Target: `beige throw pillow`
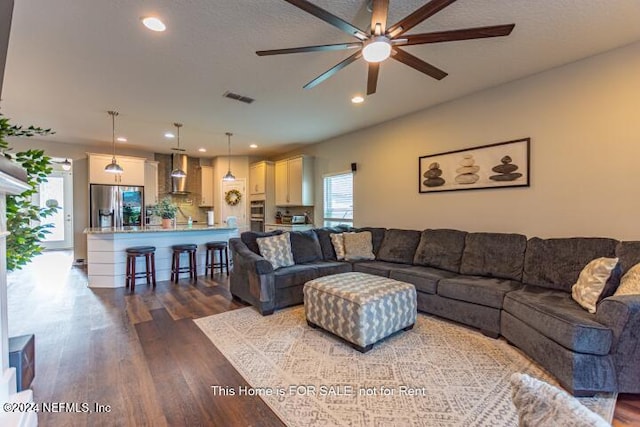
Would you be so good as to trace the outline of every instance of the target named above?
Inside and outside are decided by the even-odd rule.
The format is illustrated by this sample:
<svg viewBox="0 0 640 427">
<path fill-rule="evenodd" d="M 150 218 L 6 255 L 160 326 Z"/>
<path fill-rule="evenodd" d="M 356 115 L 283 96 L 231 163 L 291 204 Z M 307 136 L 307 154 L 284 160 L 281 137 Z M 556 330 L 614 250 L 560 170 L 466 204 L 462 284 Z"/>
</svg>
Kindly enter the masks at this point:
<svg viewBox="0 0 640 427">
<path fill-rule="evenodd" d="M 282 267 L 286 267 L 294 265 L 294 261 L 290 241 L 290 232 L 286 232 L 279 235 L 259 238 L 256 239 L 259 249 L 260 255 L 271 263 L 274 270 Z"/>
<path fill-rule="evenodd" d="M 351 232 L 347 233 L 343 233 L 345 252 L 345 259 L 349 261 L 366 260 L 372 260 L 376 258 L 373 252 L 372 239 L 372 234 L 368 231 L 354 233 Z"/>
<path fill-rule="evenodd" d="M 619 286 L 614 295 L 616 296 L 621 295 L 640 295 L 640 263 L 635 265 L 625 273 L 621 280 L 620 286 Z"/>
<path fill-rule="evenodd" d="M 595 313 L 598 300 L 605 287 L 607 281 L 618 262 L 618 258 L 608 258 L 602 257 L 593 260 L 582 270 L 576 283 L 572 288 L 572 298 L 580 305 L 591 313 Z"/>
<path fill-rule="evenodd" d="M 337 260 L 345 260 L 345 248 L 343 234 L 345 233 L 336 233 L 334 234 L 330 234 L 330 238 L 334 248 L 336 255 Z"/>
</svg>

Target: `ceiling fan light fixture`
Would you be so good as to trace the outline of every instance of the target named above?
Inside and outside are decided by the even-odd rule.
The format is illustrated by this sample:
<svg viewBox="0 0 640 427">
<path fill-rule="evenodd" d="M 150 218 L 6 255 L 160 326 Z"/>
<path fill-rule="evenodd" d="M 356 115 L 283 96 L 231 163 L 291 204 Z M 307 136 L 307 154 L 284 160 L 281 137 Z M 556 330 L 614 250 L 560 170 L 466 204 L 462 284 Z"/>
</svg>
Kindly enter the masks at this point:
<svg viewBox="0 0 640 427">
<path fill-rule="evenodd" d="M 166 30 L 166 26 L 159 18 L 155 17 L 143 17 L 142 20 L 143 25 L 150 30 L 157 32 L 162 32 Z"/>
<path fill-rule="evenodd" d="M 362 50 L 362 54 L 364 58 L 367 62 L 374 63 L 382 62 L 388 58 L 391 54 L 391 43 L 390 39 L 384 36 L 377 36 L 372 38 L 367 42 L 365 44 Z"/>
</svg>

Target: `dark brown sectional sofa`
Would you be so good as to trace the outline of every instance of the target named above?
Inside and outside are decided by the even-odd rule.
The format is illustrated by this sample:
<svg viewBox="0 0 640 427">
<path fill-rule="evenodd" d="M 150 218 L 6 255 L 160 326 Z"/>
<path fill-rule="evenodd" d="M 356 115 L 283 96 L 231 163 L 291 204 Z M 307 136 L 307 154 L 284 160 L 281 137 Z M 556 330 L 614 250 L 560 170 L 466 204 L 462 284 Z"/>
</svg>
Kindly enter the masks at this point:
<svg viewBox="0 0 640 427">
<path fill-rule="evenodd" d="M 275 270 L 259 253 L 256 238 L 267 234 L 248 232 L 230 241 L 235 269 L 231 272 L 230 289 L 233 296 L 253 305 L 264 315 L 273 313 L 275 309 L 303 303 L 303 284 L 315 278 L 331 274 L 356 271 L 379 275 L 410 283 L 416 286 L 419 310 L 475 327 L 490 337 L 503 336 L 556 376 L 562 385 L 576 395 L 590 395 L 600 391 L 611 392 L 640 393 L 640 296 L 610 296 L 599 302 L 596 314 L 590 314 L 571 299 L 571 287 L 576 281 L 581 270 L 592 260 L 599 257 L 619 257 L 621 266 L 616 271 L 618 278 L 640 260 L 640 242 L 625 242 L 604 238 L 527 239 L 524 235 L 501 233 L 468 233 L 463 231 L 440 229 L 420 231 L 377 228 L 362 228 L 357 230 L 371 232 L 375 261 L 338 262 L 329 235 L 345 230 L 322 228 L 304 232 L 291 233 L 292 250 L 296 265 Z"/>
</svg>

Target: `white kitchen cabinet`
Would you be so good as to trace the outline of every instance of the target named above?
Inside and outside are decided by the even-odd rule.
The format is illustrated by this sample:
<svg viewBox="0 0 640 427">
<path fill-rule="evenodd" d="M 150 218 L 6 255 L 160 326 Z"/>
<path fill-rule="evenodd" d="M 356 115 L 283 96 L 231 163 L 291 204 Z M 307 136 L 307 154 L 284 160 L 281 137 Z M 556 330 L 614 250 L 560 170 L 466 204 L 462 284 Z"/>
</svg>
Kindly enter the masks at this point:
<svg viewBox="0 0 640 427">
<path fill-rule="evenodd" d="M 213 167 L 209 166 L 200 166 L 200 179 L 201 197 L 199 205 L 201 207 L 212 207 L 214 199 L 213 172 Z"/>
<path fill-rule="evenodd" d="M 158 162 L 154 161 L 145 161 L 145 169 L 144 184 L 145 188 L 144 190 L 145 206 L 154 205 L 158 204 Z"/>
<path fill-rule="evenodd" d="M 263 161 L 256 163 L 250 165 L 249 174 L 249 195 L 261 195 L 265 194 L 266 188 L 266 182 L 267 164 L 268 162 Z"/>
<path fill-rule="evenodd" d="M 125 156 L 116 156 L 117 163 L 123 168 L 123 174 L 113 174 L 105 171 L 105 166 L 112 162 L 112 155 L 88 153 L 89 163 L 89 184 L 96 184 L 119 185 L 142 186 L 145 184 L 145 159 Z"/>
<path fill-rule="evenodd" d="M 313 158 L 308 156 L 299 156 L 276 162 L 275 168 L 276 198 L 276 206 L 311 206 L 314 204 L 313 183 Z"/>
</svg>

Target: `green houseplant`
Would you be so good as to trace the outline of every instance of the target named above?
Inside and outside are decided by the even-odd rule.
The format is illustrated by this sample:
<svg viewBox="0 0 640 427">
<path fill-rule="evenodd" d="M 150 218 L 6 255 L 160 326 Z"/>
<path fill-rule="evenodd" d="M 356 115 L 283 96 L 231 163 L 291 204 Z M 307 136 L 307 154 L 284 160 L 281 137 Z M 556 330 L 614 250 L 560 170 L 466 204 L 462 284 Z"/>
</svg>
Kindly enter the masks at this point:
<svg viewBox="0 0 640 427">
<path fill-rule="evenodd" d="M 162 217 L 162 224 L 163 228 L 171 228 L 171 222 L 175 217 L 178 210 L 177 206 L 171 202 L 171 198 L 165 197 L 154 207 L 153 211 L 154 215 Z"/>
<path fill-rule="evenodd" d="M 57 211 L 59 207 L 41 207 L 32 203 L 34 194 L 38 192 L 40 184 L 47 181 L 47 177 L 52 171 L 51 158 L 45 155 L 44 150 L 31 150 L 10 154 L 11 149 L 5 138 L 10 137 L 31 137 L 37 135 L 42 136 L 53 134 L 52 130 L 31 126 L 25 128 L 11 124 L 8 118 L 0 114 L 0 150 L 5 157 L 16 162 L 26 170 L 29 189 L 18 195 L 10 195 L 6 197 L 7 229 L 10 233 L 6 238 L 7 252 L 7 269 L 11 271 L 20 269 L 42 251 L 41 241 L 51 232 L 47 229 L 53 228 L 53 224 L 42 223 L 43 219 L 52 215 Z"/>
</svg>

